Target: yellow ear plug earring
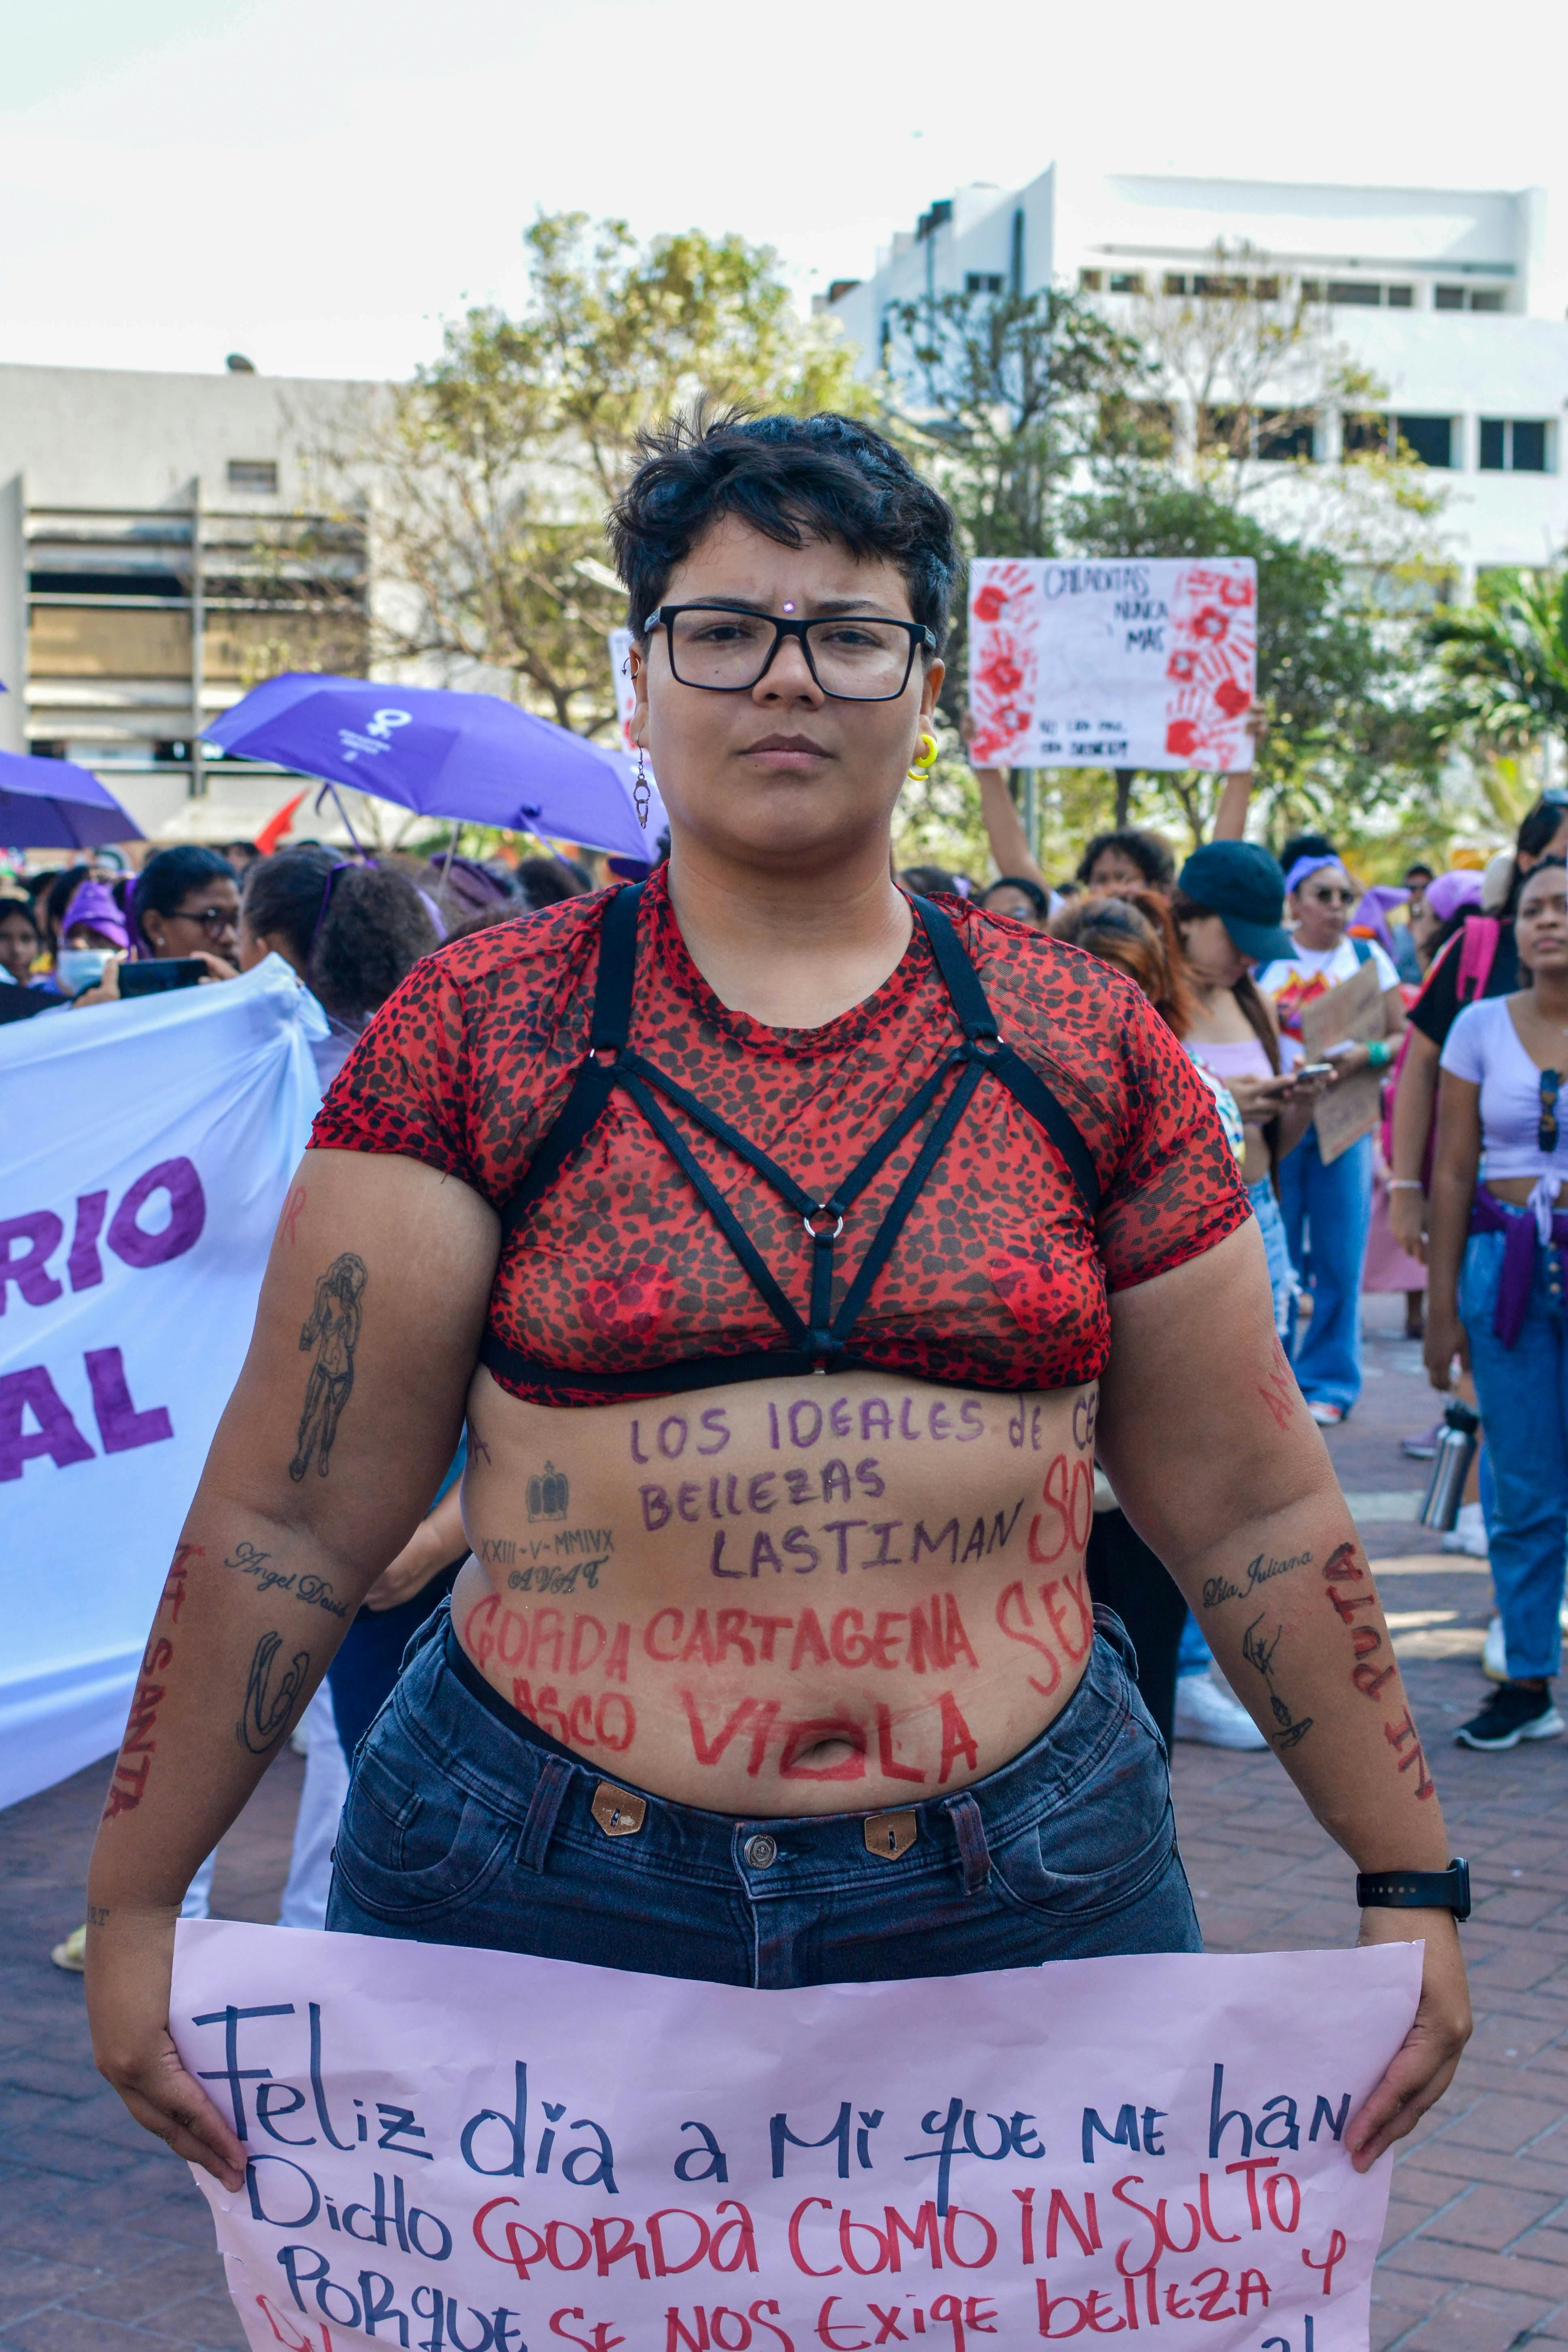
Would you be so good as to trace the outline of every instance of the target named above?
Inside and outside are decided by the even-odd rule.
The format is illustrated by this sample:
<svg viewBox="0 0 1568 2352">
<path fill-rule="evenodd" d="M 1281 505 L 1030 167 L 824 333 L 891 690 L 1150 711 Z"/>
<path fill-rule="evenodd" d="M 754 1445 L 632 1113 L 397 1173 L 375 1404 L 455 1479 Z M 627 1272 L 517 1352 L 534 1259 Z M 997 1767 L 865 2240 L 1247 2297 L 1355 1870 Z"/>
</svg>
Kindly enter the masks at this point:
<svg viewBox="0 0 1568 2352">
<path fill-rule="evenodd" d="M 935 739 L 931 733 L 922 733 L 921 737 L 921 751 L 907 771 L 910 779 L 922 782 L 929 777 L 939 757 L 939 748 Z"/>
</svg>

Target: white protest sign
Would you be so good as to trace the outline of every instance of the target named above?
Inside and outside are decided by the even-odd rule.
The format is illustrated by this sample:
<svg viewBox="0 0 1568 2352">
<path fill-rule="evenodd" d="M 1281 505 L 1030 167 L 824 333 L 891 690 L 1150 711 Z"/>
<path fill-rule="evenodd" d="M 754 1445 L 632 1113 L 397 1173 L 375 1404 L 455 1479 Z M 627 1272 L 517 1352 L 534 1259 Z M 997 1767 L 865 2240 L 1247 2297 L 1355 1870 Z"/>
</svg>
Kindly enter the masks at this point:
<svg viewBox="0 0 1568 2352">
<path fill-rule="evenodd" d="M 47 1787 L 115 1748 L 153 1611 L 211 1438 L 247 1348 L 267 1251 L 320 1094 L 309 1039 L 327 1033 L 321 1009 L 278 957 L 239 980 L 98 1008 L 52 1012 L 0 1031 L 0 1083 L 6 1112 L 0 1199 L 0 1608 L 7 1632 L 0 1662 L 0 1807 Z"/>
<path fill-rule="evenodd" d="M 1419 1998 L 1419 1946 L 1239 1957 L 1115 1957 L 952 1978 L 760 1991 L 491 1952 L 213 1921 L 180 1925 L 170 2019 L 177 2046 L 247 2146 L 247 2185 L 232 2195 L 201 2172 L 241 2321 L 255 2352 L 334 2352 L 372 2341 L 428 2352 L 859 2352 L 926 2339 L 921 2352 L 971 2352 L 1156 2328 L 1171 2352 L 1366 2352 L 1371 2273 L 1387 2205 L 1390 2161 L 1358 2178 L 1340 2137 L 1405 2034 Z"/>
<path fill-rule="evenodd" d="M 984 560 L 972 563 L 970 589 L 970 709 L 975 726 L 970 751 L 977 764 L 1057 767 L 1102 765 L 1147 770 L 1202 769 L 1222 773 L 1252 766 L 1245 720 L 1256 696 L 1256 566 L 1251 559 Z"/>
</svg>

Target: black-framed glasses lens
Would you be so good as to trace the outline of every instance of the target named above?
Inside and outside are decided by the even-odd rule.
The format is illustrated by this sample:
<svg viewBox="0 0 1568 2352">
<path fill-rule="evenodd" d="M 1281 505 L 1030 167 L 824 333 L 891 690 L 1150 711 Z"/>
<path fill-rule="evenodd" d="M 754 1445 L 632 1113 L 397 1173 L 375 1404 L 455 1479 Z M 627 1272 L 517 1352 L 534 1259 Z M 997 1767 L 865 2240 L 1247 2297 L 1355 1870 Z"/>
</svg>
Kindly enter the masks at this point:
<svg viewBox="0 0 1568 2352">
<path fill-rule="evenodd" d="M 837 698 L 872 700 L 894 698 L 903 691 L 914 662 L 915 640 L 904 625 L 867 618 L 842 616 L 810 622 L 803 630 L 811 665 L 822 690 Z M 779 633 L 771 616 L 694 606 L 677 611 L 668 625 L 672 668 L 678 682 L 711 690 L 742 690 L 755 685 L 768 667 Z"/>
<path fill-rule="evenodd" d="M 1540 1073 L 1540 1114 L 1538 1125 L 1538 1148 L 1542 1153 L 1554 1152 L 1558 1145 L 1559 1129 L 1556 1108 L 1562 1081 L 1560 1074 L 1553 1069 L 1545 1069 Z"/>
</svg>

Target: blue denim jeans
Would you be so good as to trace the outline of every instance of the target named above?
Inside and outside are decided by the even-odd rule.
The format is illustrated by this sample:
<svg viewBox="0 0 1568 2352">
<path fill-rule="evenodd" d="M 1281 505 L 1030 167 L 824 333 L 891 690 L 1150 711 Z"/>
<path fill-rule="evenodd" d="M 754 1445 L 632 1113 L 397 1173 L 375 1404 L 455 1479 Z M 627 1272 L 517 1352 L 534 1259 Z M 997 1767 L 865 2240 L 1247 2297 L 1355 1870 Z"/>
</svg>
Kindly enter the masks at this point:
<svg viewBox="0 0 1568 2352">
<path fill-rule="evenodd" d="M 1314 1128 L 1310 1125 L 1303 1139 L 1279 1165 L 1281 1205 L 1291 1260 L 1300 1278 L 1312 1292 L 1312 1314 L 1292 1356 L 1298 1381 L 1308 1402 L 1334 1403 L 1347 1412 L 1358 1399 L 1362 1384 L 1361 1284 L 1371 1217 L 1372 1139 L 1364 1138 L 1331 1163 L 1322 1162 Z"/>
<path fill-rule="evenodd" d="M 1295 1318 L 1295 1302 L 1300 1286 L 1292 1262 L 1284 1220 L 1272 1181 L 1268 1177 L 1247 1189 L 1264 1244 L 1277 1330 L 1282 1342 L 1289 1349 Z"/>
<path fill-rule="evenodd" d="M 1562 1663 L 1560 1618 L 1568 1541 L 1568 1329 L 1556 1253 L 1536 1249 L 1531 1298 L 1523 1327 L 1512 1349 L 1504 1348 L 1492 1328 L 1505 1243 L 1501 1233 L 1470 1236 L 1461 1267 L 1458 1299 L 1486 1439 L 1491 1492 L 1487 1514 L 1492 1580 L 1503 1625 L 1509 1675 L 1516 1678 L 1556 1675 Z"/>
<path fill-rule="evenodd" d="M 417 1638 L 395 1692 L 359 1748 L 339 1834 L 328 1928 L 520 1952 L 681 1978 L 769 1988 L 946 1975 L 1128 1952 L 1201 1951 L 1201 1936 L 1176 1844 L 1165 1753 L 1128 1672 L 1129 1643 L 1117 1618 L 1101 1610 L 1085 1677 L 1061 1714 L 1026 1750 L 966 1790 L 878 1813 L 743 1820 L 673 1802 L 607 1777 L 530 1726 L 485 1685 L 458 1649 L 444 1608 Z M 628 1791 L 645 1809 L 634 1832 L 610 1835 L 602 1823 Z"/>
</svg>

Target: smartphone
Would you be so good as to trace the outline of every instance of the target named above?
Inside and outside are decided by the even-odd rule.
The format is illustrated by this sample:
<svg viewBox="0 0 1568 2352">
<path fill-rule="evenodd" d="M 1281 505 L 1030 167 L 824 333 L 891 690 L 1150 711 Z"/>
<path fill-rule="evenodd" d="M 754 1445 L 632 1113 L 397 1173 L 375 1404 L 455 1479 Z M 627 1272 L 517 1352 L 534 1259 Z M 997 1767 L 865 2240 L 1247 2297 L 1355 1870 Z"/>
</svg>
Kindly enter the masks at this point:
<svg viewBox="0 0 1568 2352">
<path fill-rule="evenodd" d="M 1332 1075 L 1336 1066 L 1332 1062 L 1324 1061 L 1301 1066 L 1289 1074 L 1293 1079 L 1309 1078 L 1317 1078 Z"/>
<path fill-rule="evenodd" d="M 199 958 L 155 959 L 127 962 L 121 965 L 119 979 L 120 996 L 123 999 L 161 992 L 197 985 L 205 974 L 205 966 Z"/>
</svg>

